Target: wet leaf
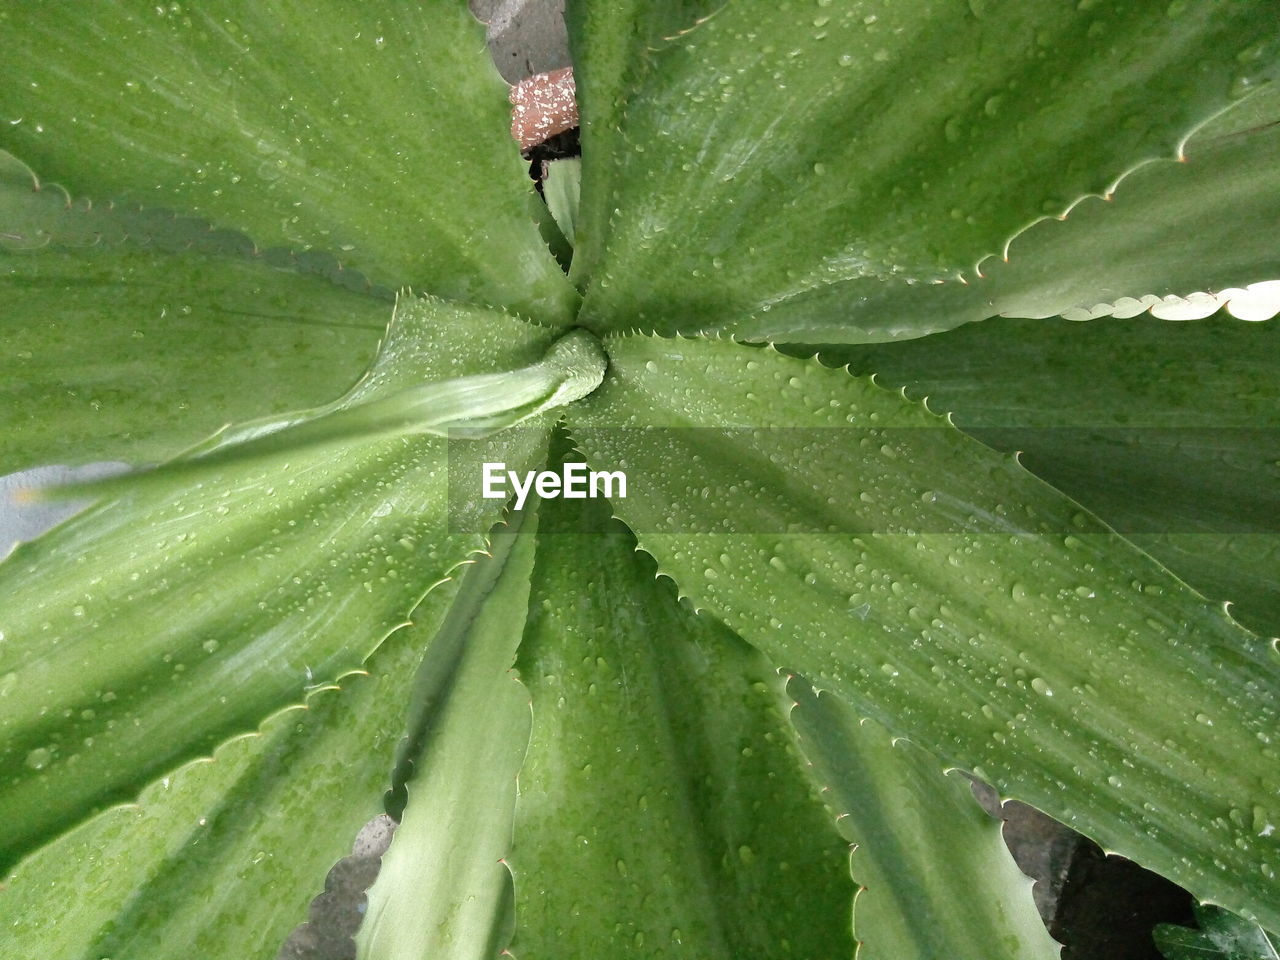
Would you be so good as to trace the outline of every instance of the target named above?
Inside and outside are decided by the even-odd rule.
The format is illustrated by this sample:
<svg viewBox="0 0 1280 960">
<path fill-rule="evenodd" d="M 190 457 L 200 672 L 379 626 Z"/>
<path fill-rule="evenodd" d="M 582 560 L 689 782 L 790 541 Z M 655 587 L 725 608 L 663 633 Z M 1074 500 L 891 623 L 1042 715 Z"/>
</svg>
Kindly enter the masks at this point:
<svg viewBox="0 0 1280 960">
<path fill-rule="evenodd" d="M 1011 241 L 1006 252 L 988 258 L 963 282 L 915 283 L 858 278 L 814 288 L 722 325 L 722 329 L 744 339 L 841 343 L 874 342 L 914 338 L 995 316 L 1040 318 L 1088 313 L 1101 303 L 1126 317 L 1145 310 L 1158 298 L 1238 287 L 1280 276 L 1280 258 L 1270 240 L 1270 225 L 1280 219 L 1280 185 L 1273 158 L 1280 149 L 1280 128 L 1274 122 L 1229 132 L 1222 130 L 1228 116 L 1254 119 L 1255 107 L 1247 101 L 1189 142 L 1183 164 L 1166 159 L 1143 166 L 1124 179 L 1107 199 L 1089 196 L 1073 207 L 1063 221 L 1053 218 L 1036 223 Z M 1253 97 L 1279 117 L 1275 95 Z"/>
<path fill-rule="evenodd" d="M 528 625 L 516 665 L 532 699 L 533 732 L 521 778 L 510 864 L 515 878 L 517 928 L 510 950 L 532 959 L 599 955 L 646 958 L 662 953 L 710 958 L 770 957 L 847 958 L 853 954 L 849 916 L 853 891 L 844 868 L 848 852 L 816 801 L 791 742 L 783 711 L 783 681 L 769 663 L 723 626 L 678 604 L 669 582 L 655 580 L 652 562 L 600 501 L 555 500 L 542 503 Z"/>
<path fill-rule="evenodd" d="M 1201 929 L 1195 930 L 1170 924 L 1157 925 L 1154 934 L 1156 945 L 1167 960 L 1273 960 L 1280 957 L 1280 941 L 1257 925 L 1212 905 L 1199 905 L 1196 909 L 1196 917 Z"/>
<path fill-rule="evenodd" d="M 799 671 L 895 733 L 1029 803 L 1205 897 L 1269 920 L 1278 848 L 1274 731 L 1280 716 L 1280 655 L 1064 496 L 903 396 L 837 370 L 726 342 L 630 337 L 609 339 L 611 379 L 570 413 L 569 429 L 595 469 L 626 469 L 632 486 L 616 511 L 683 592 L 773 659 Z"/>
<path fill-rule="evenodd" d="M 1076 323 L 1063 320 L 991 320 L 938 336 L 891 345 L 823 350 L 823 362 L 849 364 L 852 373 L 873 374 L 884 387 L 905 387 L 912 399 L 925 399 L 935 412 L 949 414 L 960 429 L 1007 453 L 1022 451 L 1021 464 L 1094 512 L 1210 599 L 1232 601 L 1232 615 L 1264 636 L 1280 636 L 1280 389 L 1280 323 L 1247 323 L 1222 315 L 1172 324 L 1147 316 Z"/>
<path fill-rule="evenodd" d="M 1138 4 L 1104 0 L 1069 5 L 1050 0 L 998 6 L 927 0 L 840 4 L 797 2 L 727 5 L 654 55 L 605 146 L 618 165 L 604 194 L 585 176 L 592 203 L 609 210 L 606 249 L 593 269 L 582 316 L 598 328 L 685 331 L 747 326 L 747 320 L 793 298 L 816 298 L 830 322 L 847 322 L 849 306 L 889 279 L 926 283 L 968 274 L 1033 221 L 1061 214 L 1084 196 L 1107 193 L 1123 174 L 1149 159 L 1176 157 L 1181 141 L 1200 124 L 1275 74 L 1274 3 Z M 847 281 L 856 287 L 826 300 L 822 288 Z"/>
<path fill-rule="evenodd" d="M 854 933 L 859 945 L 858 960 L 933 960 L 942 956 L 966 960 L 1057 960 L 1059 949 L 1046 932 L 1031 896 L 1031 881 L 1019 871 L 1001 837 L 1000 825 L 977 805 L 969 781 L 956 771 L 945 773 L 936 758 L 909 741 L 894 738 L 876 723 L 863 719 L 829 693 L 818 694 L 802 677 L 792 677 L 786 688 L 796 702 L 790 716 L 843 836 L 853 845 L 850 870 L 860 889 L 854 904 Z"/>
<path fill-rule="evenodd" d="M 551 323 L 567 320 L 574 293 L 541 243 L 523 204 L 530 187 L 517 149 L 508 136 L 506 88 L 485 55 L 482 29 L 463 3 L 443 0 L 412 9 L 390 1 L 352 5 L 336 0 L 308 0 L 302 3 L 166 5 L 114 0 L 87 9 L 43 2 L 7 7 L 0 15 L 0 48 L 9 78 L 0 94 L 0 145 L 76 196 L 175 208 L 251 237 L 258 246 L 324 250 L 386 287 L 413 285 L 429 292 L 517 310 Z"/>
<path fill-rule="evenodd" d="M 528 611 L 529 578 L 534 556 L 533 520 L 526 519 L 517 531 L 495 533 L 491 553 L 467 570 L 456 599 L 425 657 L 416 692 L 410 743 L 404 755 L 412 769 L 403 820 L 369 896 L 368 910 L 358 938 L 360 960 L 411 960 L 442 954 L 460 960 L 480 960 L 498 955 L 510 940 L 513 920 L 511 875 L 502 858 L 509 853 L 517 777 L 529 738 L 528 695 L 509 672 Z"/>
<path fill-rule="evenodd" d="M 245 236 L 212 229 L 202 221 L 152 211 L 69 202 L 65 194 L 40 182 L 24 164 L 0 152 L 0 331 L 7 348 L 0 353 L 0 430 L 5 435 L 0 474 L 49 462 L 82 463 L 109 458 L 144 462 L 166 459 L 227 424 L 325 403 L 353 384 L 371 360 L 391 312 L 390 290 L 380 300 L 361 275 L 347 271 L 321 277 L 299 275 L 297 263 L 257 254 Z"/>
<path fill-rule="evenodd" d="M 573 277 L 580 285 L 591 277 L 608 237 L 614 187 L 622 172 L 616 162 L 620 125 L 630 98 L 652 66 L 652 49 L 664 45 L 664 39 L 689 28 L 718 5 L 717 0 L 567 0 L 565 14 L 574 66 L 583 150 L 583 179 L 587 186 L 578 230 Z"/>
<path fill-rule="evenodd" d="M 479 459 L 495 456 L 494 444 L 394 432 L 302 447 L 139 483 L 14 553 L 0 568 L 0 676 L 6 701 L 0 719 L 0 803 L 9 814 L 0 821 L 0 850 L 6 866 L 104 806 L 132 799 L 154 777 L 246 731 L 314 689 L 357 669 L 432 587 L 482 544 L 501 502 L 481 499 L 478 483 L 449 490 L 449 467 L 479 477 Z M 538 361 L 555 334 L 492 311 L 424 300 L 404 303 L 371 371 L 351 394 L 368 403 L 431 381 L 523 366 Z M 548 423 L 533 421 L 503 434 L 496 453 L 515 467 L 544 459 Z"/>
<path fill-rule="evenodd" d="M 39 851 L 10 878 L 0 899 L 0 921 L 7 949 L 13 957 L 163 956 L 176 943 L 208 960 L 275 957 L 282 941 L 305 916 L 308 901 L 323 890 L 326 871 L 347 851 L 360 826 L 382 811 L 382 796 L 406 719 L 406 703 L 422 651 L 453 596 L 453 583 L 435 589 L 413 614 L 414 626 L 395 633 L 366 663 L 367 674 L 348 675 L 335 687 L 310 694 L 304 707 L 286 710 L 264 722 L 260 733 L 219 746 L 211 760 L 182 767 L 144 789 L 136 803 L 109 810 Z"/>
</svg>

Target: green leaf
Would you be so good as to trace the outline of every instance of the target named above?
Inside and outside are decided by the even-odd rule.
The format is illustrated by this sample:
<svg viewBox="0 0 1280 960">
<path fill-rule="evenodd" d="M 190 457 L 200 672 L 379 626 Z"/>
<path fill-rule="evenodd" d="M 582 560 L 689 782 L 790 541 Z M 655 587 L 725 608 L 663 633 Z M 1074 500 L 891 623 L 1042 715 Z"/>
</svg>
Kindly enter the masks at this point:
<svg viewBox="0 0 1280 960">
<path fill-rule="evenodd" d="M 1007 5 L 883 1 L 825 6 L 729 4 L 661 52 L 628 103 L 621 131 L 608 145 L 617 162 L 608 243 L 582 311 L 592 326 L 691 331 L 719 327 L 835 282 L 903 278 L 924 282 L 956 277 L 1003 248 L 1010 238 L 1044 215 L 1060 215 L 1083 196 L 1108 193 L 1123 174 L 1149 159 L 1174 156 L 1181 141 L 1199 125 L 1276 71 L 1275 3 L 1137 4 L 1113 0 L 1074 5 L 1047 0 Z"/>
<path fill-rule="evenodd" d="M 413 764 L 405 815 L 369 896 L 368 910 L 357 940 L 360 960 L 418 960 L 445 955 L 454 960 L 488 960 L 503 950 L 512 935 L 512 878 L 502 859 L 509 852 L 516 780 L 530 735 L 528 697 L 509 672 L 528 611 L 529 580 L 534 558 L 533 519 L 517 518 L 514 529 L 494 535 L 491 556 L 477 562 L 465 575 L 458 596 L 424 660 L 415 697 L 414 729 L 406 756 Z"/>
<path fill-rule="evenodd" d="M 1221 316 L 1174 324 L 1146 316 L 1075 323 L 1063 320 L 991 320 L 937 336 L 891 345 L 823 350 L 823 362 L 848 364 L 854 374 L 875 374 L 878 382 L 949 414 L 958 427 L 997 449 L 1022 452 L 1019 462 L 1091 510 L 1208 597 L 1233 601 L 1232 615 L 1260 634 L 1280 636 L 1280 504 L 1280 323 L 1250 323 Z"/>
<path fill-rule="evenodd" d="M 528 205 L 532 218 L 536 221 L 541 238 L 566 273 L 570 269 L 573 256 L 573 247 L 565 237 L 543 198 L 536 193 L 530 195 Z"/>
<path fill-rule="evenodd" d="M 575 241 L 575 224 L 579 215 L 581 168 L 581 158 L 566 158 L 547 163 L 543 184 L 543 190 L 547 205 L 565 239 L 572 245 Z"/>
<path fill-rule="evenodd" d="M 1196 917 L 1201 929 L 1197 931 L 1170 924 L 1162 924 L 1155 927 L 1154 936 L 1157 947 L 1168 960 L 1280 960 L 1280 941 L 1258 926 L 1215 906 L 1201 904 L 1196 907 Z"/>
<path fill-rule="evenodd" d="M 15 552 L 0 568 L 0 690 L 6 698 L 0 721 L 0 807 L 0 862 L 4 867 L 104 806 L 131 799 L 145 783 L 186 760 L 206 754 L 229 737 L 256 727 L 265 716 L 301 699 L 306 690 L 352 672 L 401 623 L 428 589 L 483 544 L 486 531 L 501 505 L 479 497 L 480 459 L 503 459 L 514 469 L 544 457 L 548 423 L 535 421 L 485 444 L 420 435 L 379 435 L 210 466 L 196 475 L 142 483 Z M 370 403 L 430 381 L 528 365 L 542 356 L 553 333 L 496 312 L 423 300 L 403 302 L 376 363 L 351 396 Z M 449 485 L 449 473 L 475 481 Z"/>
<path fill-rule="evenodd" d="M 0 355 L 0 431 L 6 436 L 0 474 L 42 463 L 127 458 L 139 463 L 167 458 L 228 423 L 323 403 L 355 381 L 371 360 L 391 304 L 255 259 L 243 236 L 209 230 L 204 223 L 118 208 L 70 207 L 56 189 L 32 190 L 34 176 L 24 166 L 0 153 L 0 234 L 0 300 L 0 333 L 7 347 Z M 341 282 L 360 289 L 367 286 L 359 275 L 346 270 Z"/>
<path fill-rule="evenodd" d="M 452 584 L 434 590 L 414 613 L 415 627 L 396 632 L 368 661 L 368 676 L 348 675 L 340 685 L 310 694 L 304 707 L 287 710 L 267 720 L 259 734 L 221 745 L 210 762 L 191 763 L 146 788 L 135 804 L 107 811 L 26 860 L 0 894 L 0 922 L 10 957 L 150 957 L 171 955 L 175 945 L 206 960 L 273 960 L 290 931 L 305 917 L 308 901 L 322 890 L 326 871 L 347 852 L 360 826 L 381 812 L 383 792 L 405 721 L 405 705 L 422 651 L 454 592 Z"/>
<path fill-rule="evenodd" d="M 848 958 L 853 952 L 849 920 L 852 891 L 844 868 L 847 851 L 807 785 L 782 712 L 783 681 L 763 658 L 721 625 L 678 604 L 669 582 L 656 582 L 654 565 L 600 501 L 555 500 L 542 503 L 529 620 L 516 666 L 533 702 L 533 732 L 520 780 L 511 865 L 515 878 L 517 928 L 510 950 L 519 957 L 655 957 L 661 953 L 709 958 L 771 957 Z"/>
<path fill-rule="evenodd" d="M 766 351 L 722 342 L 628 337 L 608 340 L 611 376 L 602 389 L 570 410 L 569 427 L 593 466 L 627 470 L 630 490 L 617 511 L 680 589 L 769 656 L 832 690 L 877 722 L 1189 888 L 1265 923 L 1279 916 L 1271 893 L 1280 852 L 1274 736 L 1280 716 L 1280 661 L 1272 645 L 1249 634 L 1071 501 L 921 407 L 866 380 Z"/>
<path fill-rule="evenodd" d="M 542 359 L 513 370 L 461 376 L 446 380 L 418 383 L 416 377 L 391 387 L 378 370 L 395 364 L 396 345 L 408 341 L 402 331 L 392 336 L 371 373 L 344 398 L 315 410 L 270 417 L 230 429 L 169 463 L 121 475 L 116 474 L 55 488 L 55 494 L 110 493 L 152 489 L 158 484 L 171 487 L 176 479 L 207 475 L 212 469 L 265 460 L 301 450 L 313 457 L 322 450 L 349 444 L 365 444 L 379 439 L 422 435 L 456 439 L 482 439 L 514 427 L 589 394 L 601 383 L 607 362 L 598 340 L 582 329 L 570 331 L 553 344 Z M 445 301 L 435 301 L 434 308 L 447 312 L 450 308 Z"/>
<path fill-rule="evenodd" d="M 395 295 L 389 287 L 372 285 L 363 274 L 343 265 L 331 254 L 317 250 L 294 250 L 283 246 L 260 250 L 249 236 L 235 230 L 219 229 L 200 217 L 182 216 L 165 209 L 113 203 L 94 203 L 91 198 L 74 198 L 57 184 L 43 184 L 33 170 L 11 154 L 0 149 L 0 251 L 34 256 L 50 251 L 74 250 L 85 253 L 126 246 L 173 254 L 186 253 L 259 260 L 271 266 L 321 276 L 346 289 L 391 301 Z"/>
<path fill-rule="evenodd" d="M 652 48 L 663 45 L 664 39 L 689 28 L 717 6 L 717 0 L 568 0 L 564 9 L 573 61 L 583 149 L 582 176 L 586 186 L 580 220 L 575 226 L 576 238 L 572 277 L 581 285 L 592 276 L 609 234 L 614 192 L 620 171 L 615 160 L 620 144 L 619 126 L 626 111 L 628 100 L 651 66 Z"/>
<path fill-rule="evenodd" d="M 1043 318 L 1146 295 L 1167 296 L 1239 286 L 1280 277 L 1280 255 L 1260 238 L 1280 216 L 1280 181 L 1272 159 L 1280 149 L 1280 126 L 1273 123 L 1255 129 L 1210 137 L 1195 137 L 1187 146 L 1184 163 L 1158 162 L 1137 171 L 1120 185 L 1111 199 L 1088 198 L 1072 209 L 1065 222 L 1046 221 L 1014 240 L 1008 252 L 1008 264 L 995 259 L 983 266 L 984 277 L 971 284 L 1005 316 Z"/>
<path fill-rule="evenodd" d="M 945 774 L 937 759 L 907 740 L 896 739 L 874 722 L 862 719 L 830 693 L 819 694 L 803 678 L 792 677 L 786 689 L 797 703 L 790 716 L 816 777 L 827 786 L 824 795 L 845 838 L 855 845 L 850 869 L 861 889 L 854 903 L 854 928 L 860 960 L 1057 960 L 1059 949 L 1047 933 L 1031 897 L 1032 881 L 1019 871 L 1001 837 L 1000 825 L 977 805 L 969 781 L 955 771 Z"/>
<path fill-rule="evenodd" d="M 387 0 L 353 5 L 337 0 L 244 4 L 221 2 L 190 7 L 112 0 L 86 7 L 36 1 L 0 11 L 0 47 L 8 78 L 0 95 L 0 145 L 73 192 L 94 197 L 176 207 L 252 237 L 256 244 L 328 251 L 387 287 L 415 284 L 436 294 L 507 307 L 556 324 L 567 320 L 574 298 L 570 286 L 540 241 L 523 205 L 529 186 L 518 151 L 508 136 L 506 89 L 485 54 L 482 31 L 461 0 L 439 0 L 410 9 Z"/>
<path fill-rule="evenodd" d="M 1185 163 L 1162 161 L 1142 167 L 1123 180 L 1110 198 L 1088 197 L 1074 207 L 1064 220 L 1050 219 L 1035 224 L 1011 242 L 1006 259 L 991 257 L 966 282 L 911 284 L 859 278 L 819 287 L 722 325 L 722 329 L 742 339 L 840 343 L 871 342 L 917 337 L 997 315 L 1040 318 L 1091 310 L 1098 304 L 1117 304 L 1129 316 L 1150 305 L 1136 300 L 1240 286 L 1280 276 L 1280 258 L 1271 239 L 1271 225 L 1280 220 L 1280 183 L 1273 159 L 1280 150 L 1280 127 L 1274 124 L 1244 131 L 1195 136 L 1187 147 Z M 1273 104 L 1275 98 L 1252 98 Z"/>
<path fill-rule="evenodd" d="M 392 305 L 335 288 L 322 281 L 252 263 L 123 251 L 86 257 L 72 254 L 0 259 L 0 333 L 6 348 L 0 355 L 0 431 L 5 436 L 0 473 L 44 463 L 124 459 L 140 463 L 168 458 L 226 424 L 328 402 L 357 380 L 373 356 Z"/>
</svg>

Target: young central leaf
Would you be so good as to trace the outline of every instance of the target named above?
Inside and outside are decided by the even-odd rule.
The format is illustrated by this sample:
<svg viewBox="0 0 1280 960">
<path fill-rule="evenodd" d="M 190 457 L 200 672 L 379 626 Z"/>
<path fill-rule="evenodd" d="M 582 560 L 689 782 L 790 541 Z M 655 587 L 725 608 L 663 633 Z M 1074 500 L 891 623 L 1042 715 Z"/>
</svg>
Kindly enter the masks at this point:
<svg viewBox="0 0 1280 960">
<path fill-rule="evenodd" d="M 554 343 L 542 359 L 511 370 L 404 384 L 404 380 L 420 374 L 413 358 L 396 349 L 405 334 L 396 327 L 405 324 L 404 311 L 398 311 L 382 350 L 367 375 L 345 397 L 317 409 L 264 418 L 221 433 L 180 458 L 155 468 L 75 485 L 71 488 L 101 494 L 135 487 L 141 478 L 163 482 L 240 462 L 253 462 L 292 452 L 311 452 L 337 445 L 419 435 L 461 439 L 481 439 L 589 395 L 602 383 L 607 360 L 597 338 L 583 330 L 573 330 Z"/>
</svg>

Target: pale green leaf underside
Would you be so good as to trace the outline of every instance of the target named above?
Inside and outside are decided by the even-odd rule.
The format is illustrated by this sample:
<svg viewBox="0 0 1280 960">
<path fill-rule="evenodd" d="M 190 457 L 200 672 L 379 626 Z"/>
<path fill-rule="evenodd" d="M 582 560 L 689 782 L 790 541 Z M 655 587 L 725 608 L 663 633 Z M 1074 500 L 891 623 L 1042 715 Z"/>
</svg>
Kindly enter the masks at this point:
<svg viewBox="0 0 1280 960">
<path fill-rule="evenodd" d="M 533 731 L 520 781 L 511 864 L 515 879 L 517 925 L 510 952 L 521 958 L 690 956 L 699 958 L 786 957 L 847 960 L 853 953 L 849 919 L 852 890 L 844 867 L 847 851 L 811 792 L 781 710 L 783 681 L 764 659 L 724 627 L 679 605 L 669 583 L 656 581 L 652 559 L 635 552 L 635 540 L 599 501 L 554 500 L 541 503 L 529 622 L 516 665 L 532 699 Z"/>
<path fill-rule="evenodd" d="M 1168 960 L 1280 960 L 1280 940 L 1257 925 L 1211 905 L 1198 905 L 1195 910 L 1200 929 L 1196 930 L 1169 924 L 1158 925 L 1154 932 L 1155 945 Z"/>
<path fill-rule="evenodd" d="M 963 274 L 1041 216 L 1060 214 L 1084 195 L 1105 193 L 1125 171 L 1150 158 L 1174 156 L 1181 138 L 1275 70 L 1274 1 L 1171 5 L 1107 0 L 1077 5 L 1048 0 L 1010 4 L 948 0 L 886 1 L 854 4 L 727 4 L 690 33 L 660 51 L 629 103 L 618 133 L 601 145 L 619 164 L 612 193 L 600 194 L 588 180 L 583 222 L 590 223 L 599 204 L 612 211 L 606 251 L 592 277 L 582 316 L 597 327 L 694 330 L 722 326 L 827 284 L 864 277 L 933 280 Z"/>
<path fill-rule="evenodd" d="M 87 7 L 41 2 L 8 6 L 0 14 L 0 52 L 6 65 L 6 82 L 0 93 L 0 145 L 77 195 L 175 208 L 252 237 L 259 246 L 325 250 L 389 288 L 412 284 L 435 293 L 514 309 L 553 323 L 568 319 L 573 291 L 541 243 L 524 205 L 529 186 L 518 151 L 509 138 L 505 88 L 485 53 L 482 30 L 461 0 L 432 0 L 419 6 L 315 0 L 163 6 L 132 0 L 110 0 Z"/>
<path fill-rule="evenodd" d="M 792 677 L 786 687 L 796 704 L 790 715 L 830 809 L 836 814 L 841 833 L 854 847 L 850 869 L 860 890 L 854 904 L 854 935 L 858 940 L 858 960 L 932 960 L 944 956 L 957 960 L 1055 960 L 1059 951 L 1045 930 L 1030 894 L 1031 881 L 1020 873 L 1000 835 L 1000 826 L 976 804 L 968 781 L 958 773 L 944 774 L 938 760 L 907 740 L 896 740 L 879 724 L 863 719 L 829 693 L 819 694 L 801 677 Z"/>
<path fill-rule="evenodd" d="M 1126 297 L 1180 295 L 1273 279 L 1280 275 L 1280 253 L 1265 239 L 1280 216 L 1280 179 L 1274 159 L 1280 152 L 1280 112 L 1274 94 L 1259 98 L 1273 103 L 1273 123 L 1260 128 L 1212 137 L 1195 137 L 1186 147 L 1184 163 L 1158 162 L 1141 169 L 1120 184 L 1110 201 L 1092 196 L 1072 208 L 1065 222 L 1047 221 L 1014 240 L 1007 253 L 1008 264 L 995 257 L 982 265 L 983 277 L 970 281 L 1005 316 L 1041 318 Z"/>
<path fill-rule="evenodd" d="M 368 676 L 353 675 L 309 697 L 305 708 L 288 710 L 266 721 L 259 736 L 238 739 L 218 748 L 212 761 L 186 766 L 145 789 L 136 804 L 107 811 L 25 861 L 0 894 L 0 922 L 8 956 L 25 960 L 98 960 L 102 957 L 162 957 L 177 949 L 210 960 L 274 960 L 285 937 L 305 917 L 308 900 L 322 891 L 326 872 L 348 849 L 359 827 L 381 811 L 383 791 L 404 726 L 405 706 L 422 650 L 453 594 L 452 585 L 434 591 L 414 613 L 415 626 L 395 633 L 367 662 Z"/>
<path fill-rule="evenodd" d="M 1232 615 L 1264 636 L 1280 636 L 1280 470 L 1280 322 L 1250 323 L 1223 316 L 1173 324 L 1146 316 L 1088 321 L 994 319 L 937 336 L 896 344 L 823 350 L 823 362 L 847 364 L 853 374 L 874 374 L 881 386 L 899 388 L 951 418 L 962 429 L 1004 452 L 1022 451 L 1021 463 L 1090 509 L 1211 599 L 1232 601 Z"/>
<path fill-rule="evenodd" d="M 1269 643 L 1254 637 L 1060 494 L 919 406 L 862 379 L 766 351 L 723 342 L 628 337 L 609 340 L 612 376 L 596 394 L 570 409 L 569 426 L 589 462 L 627 470 L 633 486 L 617 511 L 680 589 L 780 664 L 799 670 L 893 731 L 1183 884 L 1197 894 L 1274 923 L 1277 913 L 1271 897 L 1280 849 L 1274 735 L 1280 715 L 1280 660 Z M 644 432 L 642 426 L 743 429 Z"/>
<path fill-rule="evenodd" d="M 479 477 L 479 459 L 497 456 L 517 468 L 545 458 L 546 423 L 535 421 L 478 450 L 471 441 L 398 434 L 350 439 L 340 446 L 315 445 L 144 483 L 16 551 L 0 568 L 0 672 L 6 696 L 0 723 L 0 807 L 0 863 L 7 865 L 104 805 L 130 799 L 142 785 L 187 759 L 207 753 L 229 736 L 254 728 L 265 716 L 300 699 L 306 690 L 357 668 L 430 588 L 480 545 L 500 505 L 467 486 L 449 495 L 448 469 Z M 421 300 L 403 302 L 377 362 L 349 399 L 368 403 L 429 381 L 525 366 L 541 358 L 553 334 L 492 311 Z"/>
<path fill-rule="evenodd" d="M 170 489 L 184 478 L 198 478 L 233 465 L 274 461 L 301 451 L 309 456 L 385 439 L 423 436 L 459 440 L 478 440 L 499 434 L 591 393 L 601 383 L 607 361 L 597 338 L 581 329 L 570 331 L 551 345 L 543 358 L 512 370 L 459 376 L 451 379 L 416 382 L 421 371 L 411 369 L 411 381 L 397 386 L 380 381 L 379 371 L 395 364 L 393 349 L 384 349 L 370 374 L 343 398 L 319 408 L 260 419 L 228 429 L 173 461 L 119 475 L 66 485 L 68 494 L 129 492 L 161 485 Z M 405 315 L 414 312 L 432 321 L 458 309 L 446 303 L 425 298 L 402 305 L 388 347 L 404 335 Z M 464 444 L 452 452 L 459 462 L 460 484 L 478 489 L 480 476 L 465 476 L 468 446 Z M 516 319 L 492 313 L 493 325 L 526 334 Z M 484 322 L 484 311 L 472 311 L 474 319 Z"/>
<path fill-rule="evenodd" d="M 1000 826 L 977 805 L 968 780 L 955 771 L 946 776 L 935 757 L 908 741 L 895 739 L 874 721 L 865 720 L 829 693 L 818 694 L 802 677 L 792 677 L 786 688 L 797 704 L 790 714 L 804 753 L 814 767 L 814 776 L 826 787 L 823 796 L 835 815 L 842 834 L 854 847 L 850 870 L 861 888 L 854 905 L 854 927 L 859 960 L 1055 960 L 1059 951 L 1044 927 L 1031 896 L 1031 880 L 1019 871 L 1001 837 Z"/>
<path fill-rule="evenodd" d="M 718 5 L 721 0 L 568 0 L 564 9 L 574 67 L 583 148 L 582 177 L 589 200 L 582 208 L 571 277 L 583 283 L 595 269 L 607 238 L 616 178 L 622 174 L 615 161 L 619 127 L 629 99 L 651 66 L 653 48 L 664 45 L 664 39 L 689 28 Z"/>
<path fill-rule="evenodd" d="M 1243 132 L 1196 137 L 1188 144 L 1185 163 L 1162 160 L 1142 167 L 1123 180 L 1110 200 L 1090 196 L 1074 207 L 1064 221 L 1051 218 L 1035 224 L 1011 242 L 1006 260 L 994 255 L 964 282 L 952 279 L 940 284 L 914 284 L 863 278 L 817 287 L 721 325 L 722 329 L 741 339 L 821 343 L 875 342 L 919 337 L 997 315 L 1044 318 L 1133 297 L 1179 295 L 1227 288 L 1280 277 L 1280 259 L 1272 229 L 1280 219 L 1280 178 L 1274 158 L 1280 154 L 1280 126 L 1271 125 Z"/>
<path fill-rule="evenodd" d="M 581 158 L 565 158 L 548 163 L 543 181 L 543 189 L 546 203 L 562 235 L 572 247 L 575 242 L 575 226 L 579 213 L 581 177 Z"/>
<path fill-rule="evenodd" d="M 465 574 L 458 596 L 424 659 L 415 700 L 407 759 L 413 764 L 404 818 L 369 896 L 368 910 L 358 938 L 360 960 L 415 960 L 446 956 L 453 960 L 491 960 L 509 943 L 513 919 L 512 877 L 502 860 L 510 851 L 517 778 L 529 738 L 528 696 L 510 672 L 528 612 L 529 580 L 534 558 L 533 519 L 517 524 L 519 531 L 495 533 L 490 556 L 478 560 Z"/>
</svg>

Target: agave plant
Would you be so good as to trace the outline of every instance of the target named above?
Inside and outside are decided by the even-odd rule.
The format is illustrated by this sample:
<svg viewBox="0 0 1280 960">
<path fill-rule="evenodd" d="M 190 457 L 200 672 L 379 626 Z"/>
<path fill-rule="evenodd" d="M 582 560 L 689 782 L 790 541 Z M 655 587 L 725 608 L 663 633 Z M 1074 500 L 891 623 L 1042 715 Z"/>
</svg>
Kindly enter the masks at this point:
<svg viewBox="0 0 1280 960">
<path fill-rule="evenodd" d="M 272 958 L 362 824 L 385 809 L 401 818 L 357 939 L 361 958 L 661 956 L 1021 960 L 1057 955 L 993 821 L 973 803 L 966 775 L 987 781 L 1248 920 L 1280 930 L 1280 711 L 1277 393 L 1277 325 L 1233 318 L 1258 310 L 1246 287 L 1278 276 L 1274 227 L 1280 220 L 1274 2 L 578 0 L 568 6 L 583 128 L 580 191 L 569 167 L 552 171 L 552 223 L 509 136 L 505 92 L 462 0 L 20 4 L 0 9 L 0 235 L 4 473 L 50 463 L 126 462 L 129 472 L 66 492 L 97 502 L 0 564 L 0 900 L 5 958 Z M 531 497 L 518 511 L 485 494 L 486 463 L 523 474 L 579 462 L 627 478 L 610 498 Z"/>
</svg>

